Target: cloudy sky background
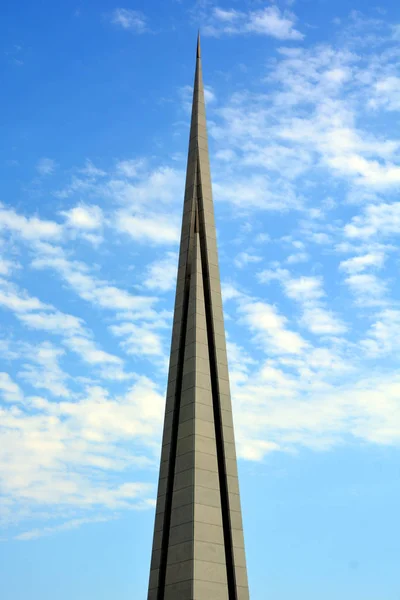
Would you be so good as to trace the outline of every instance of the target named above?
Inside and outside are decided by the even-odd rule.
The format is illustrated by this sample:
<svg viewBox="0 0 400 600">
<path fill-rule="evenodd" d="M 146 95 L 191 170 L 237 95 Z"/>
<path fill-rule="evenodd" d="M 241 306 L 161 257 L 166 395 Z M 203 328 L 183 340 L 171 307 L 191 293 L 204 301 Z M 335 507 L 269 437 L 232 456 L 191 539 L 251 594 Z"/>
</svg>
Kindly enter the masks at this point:
<svg viewBox="0 0 400 600">
<path fill-rule="evenodd" d="M 399 556 L 400 330 L 399 257 L 400 211 L 400 8 L 394 0 L 313 2 L 142 0 L 121 6 L 110 1 L 40 2 L 20 1 L 3 8 L 1 18 L 0 279 L 0 573 L 5 600 L 137 599 L 146 597 L 181 215 L 197 27 L 201 27 L 212 171 L 250 585 L 252 600 L 320 600 L 399 600 L 398 569 Z"/>
</svg>

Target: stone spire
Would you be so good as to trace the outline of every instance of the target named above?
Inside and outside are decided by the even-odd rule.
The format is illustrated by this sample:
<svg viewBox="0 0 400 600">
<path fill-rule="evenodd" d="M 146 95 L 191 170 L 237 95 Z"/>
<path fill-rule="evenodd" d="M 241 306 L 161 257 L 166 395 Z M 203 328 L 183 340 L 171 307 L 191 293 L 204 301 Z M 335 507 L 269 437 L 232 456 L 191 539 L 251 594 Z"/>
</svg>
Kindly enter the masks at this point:
<svg viewBox="0 0 400 600">
<path fill-rule="evenodd" d="M 199 36 L 197 46 L 197 56 L 181 238 L 165 416 L 150 576 L 148 600 L 249 600 L 230 392 L 211 184 Z"/>
</svg>

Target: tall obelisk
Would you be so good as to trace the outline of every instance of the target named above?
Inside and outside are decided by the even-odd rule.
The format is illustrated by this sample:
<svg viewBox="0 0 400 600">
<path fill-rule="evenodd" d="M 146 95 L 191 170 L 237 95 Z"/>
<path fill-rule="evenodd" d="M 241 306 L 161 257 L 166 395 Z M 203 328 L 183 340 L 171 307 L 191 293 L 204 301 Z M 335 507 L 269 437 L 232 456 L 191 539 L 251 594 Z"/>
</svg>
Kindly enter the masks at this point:
<svg viewBox="0 0 400 600">
<path fill-rule="evenodd" d="M 148 600 L 249 600 L 230 392 L 211 184 L 199 37 L 198 42 L 189 148 L 172 339 L 159 481 L 149 585 Z"/>
</svg>

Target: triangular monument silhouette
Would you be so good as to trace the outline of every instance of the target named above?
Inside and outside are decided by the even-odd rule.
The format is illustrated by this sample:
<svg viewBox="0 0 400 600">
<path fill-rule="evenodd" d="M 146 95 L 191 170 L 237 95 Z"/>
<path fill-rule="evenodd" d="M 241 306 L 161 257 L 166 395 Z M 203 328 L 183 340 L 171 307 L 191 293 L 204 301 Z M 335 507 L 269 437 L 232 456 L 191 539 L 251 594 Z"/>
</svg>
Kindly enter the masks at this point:
<svg viewBox="0 0 400 600">
<path fill-rule="evenodd" d="M 199 35 L 197 47 L 197 55 L 178 273 L 158 491 L 148 596 L 148 600 L 245 600 L 249 599 L 229 381 L 210 173 Z"/>
</svg>

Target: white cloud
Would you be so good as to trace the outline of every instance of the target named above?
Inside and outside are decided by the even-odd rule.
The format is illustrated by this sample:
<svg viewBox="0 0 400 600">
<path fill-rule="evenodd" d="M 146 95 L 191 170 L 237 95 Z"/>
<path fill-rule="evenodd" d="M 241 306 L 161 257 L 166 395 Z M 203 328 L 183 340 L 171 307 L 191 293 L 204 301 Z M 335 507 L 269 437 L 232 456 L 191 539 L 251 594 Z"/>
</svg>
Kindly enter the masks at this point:
<svg viewBox="0 0 400 600">
<path fill-rule="evenodd" d="M 216 97 L 215 92 L 211 86 L 205 84 L 204 89 L 204 94 L 206 105 L 211 104 L 216 102 Z"/>
<path fill-rule="evenodd" d="M 146 163 L 145 163 L 144 159 L 133 159 L 129 160 L 122 160 L 117 163 L 116 167 L 117 173 L 126 177 L 131 178 L 135 178 L 139 176 L 143 171 L 145 167 Z"/>
<path fill-rule="evenodd" d="M 344 229 L 345 235 L 349 238 L 357 239 L 358 238 L 369 238 L 377 235 L 384 236 L 392 236 L 400 233 L 400 203 L 397 202 L 392 204 L 385 203 L 377 204 L 373 204 L 366 207 L 363 214 L 355 216 L 350 223 L 347 224 Z"/>
<path fill-rule="evenodd" d="M 400 111 L 400 78 L 396 76 L 391 75 L 375 81 L 374 88 L 374 92 L 368 104 L 374 109 L 383 108 L 390 111 Z"/>
<path fill-rule="evenodd" d="M 0 305 L 17 313 L 23 313 L 31 311 L 47 309 L 49 306 L 43 303 L 37 298 L 31 297 L 25 292 L 21 292 L 14 286 L 10 283 L 0 278 Z"/>
<path fill-rule="evenodd" d="M 55 257 L 43 255 L 32 262 L 32 266 L 37 269 L 42 269 L 49 268 L 55 270 L 81 298 L 101 308 L 115 311 L 134 310 L 140 311 L 152 306 L 156 300 L 155 298 L 140 296 L 134 296 L 127 291 L 108 284 L 108 282 L 97 278 L 92 275 L 88 266 L 84 263 L 76 261 L 72 262 L 61 256 Z"/>
<path fill-rule="evenodd" d="M 235 22 L 241 18 L 241 13 L 233 9 L 228 10 L 224 10 L 220 8 L 216 7 L 214 9 L 214 15 L 218 20 L 223 21 L 229 23 Z"/>
<path fill-rule="evenodd" d="M 275 6 L 271 6 L 258 11 L 250 13 L 250 18 L 246 27 L 248 31 L 271 36 L 281 40 L 300 40 L 304 38 L 304 35 L 294 28 L 295 20 L 294 14 L 287 11 L 283 13 Z"/>
<path fill-rule="evenodd" d="M 95 366 L 102 365 L 100 376 L 106 379 L 123 380 L 130 378 L 124 371 L 122 359 L 98 348 L 94 341 L 90 340 L 91 332 L 86 328 L 83 320 L 72 315 L 62 313 L 50 305 L 45 305 L 35 298 L 30 297 L 13 289 L 4 291 L 0 290 L 0 305 L 13 311 L 18 319 L 29 328 L 37 331 L 48 332 L 62 337 L 64 345 L 81 357 L 84 362 Z M 65 383 L 68 377 L 59 367 L 56 359 L 63 354 L 63 350 L 54 348 L 50 343 L 46 342 L 35 347 L 29 346 L 29 363 L 24 364 L 19 376 L 37 388 L 47 390 L 56 396 L 65 396 L 69 394 Z"/>
<path fill-rule="evenodd" d="M 143 326 L 128 322 L 124 322 L 120 324 L 111 326 L 110 329 L 115 336 L 124 338 L 121 344 L 122 348 L 129 354 L 140 356 L 152 356 L 157 357 L 164 356 L 163 344 L 160 335 L 148 326 Z"/>
<path fill-rule="evenodd" d="M 340 320 L 337 317 L 332 311 L 330 311 L 323 307 L 316 305 L 311 305 L 308 307 L 304 307 L 304 310 L 302 318 L 302 324 L 310 330 L 313 333 L 317 335 L 325 335 L 329 336 L 334 335 L 339 335 L 345 333 L 347 329 L 346 325 Z"/>
<path fill-rule="evenodd" d="M 321 303 L 321 299 L 325 296 L 322 279 L 318 277 L 303 276 L 297 279 L 287 278 L 283 278 L 283 285 L 287 296 L 292 299 L 302 304 L 303 314 L 301 320 L 302 324 L 308 328 L 311 332 L 317 335 L 337 335 L 346 332 L 346 327 L 343 322 L 334 315 L 333 311 L 327 310 L 325 306 Z"/>
<path fill-rule="evenodd" d="M 253 439 L 251 442 L 252 443 L 244 442 L 238 434 L 237 439 L 240 451 L 240 457 L 247 460 L 254 461 L 259 461 L 263 460 L 264 456 L 270 452 L 280 450 L 280 446 L 276 443 L 271 441 Z"/>
<path fill-rule="evenodd" d="M 390 377 L 376 374 L 365 376 L 364 365 L 360 366 L 359 359 L 361 352 L 380 353 L 385 342 L 385 351 L 393 351 L 394 347 L 388 343 L 388 329 L 378 335 L 376 327 L 372 328 L 371 333 L 361 344 L 357 352 L 342 339 L 335 338 L 335 344 L 332 348 L 314 347 L 309 343 L 297 343 L 297 351 L 288 353 L 286 344 L 279 340 L 282 330 L 287 328 L 285 320 L 272 308 L 237 294 L 239 323 L 245 323 L 255 335 L 255 341 L 259 344 L 266 356 L 265 362 L 259 355 L 256 362 L 247 364 L 245 368 L 238 368 L 237 363 L 231 364 L 231 378 L 237 442 L 239 456 L 251 460 L 261 460 L 267 453 L 278 450 L 291 452 L 302 446 L 314 450 L 327 450 L 341 444 L 348 436 L 373 443 L 396 444 L 400 442 L 400 412 L 395 399 L 398 395 L 399 379 L 395 373 Z M 288 286 L 291 297 L 305 304 L 321 302 L 321 279 L 307 278 Z M 316 314 L 317 329 L 332 329 L 323 312 L 321 323 L 320 315 Z M 393 324 L 398 321 L 398 315 L 386 314 L 379 319 Z M 281 271 L 275 279 L 290 282 L 288 271 Z M 396 332 L 391 337 L 391 344 L 400 338 Z M 274 344 L 270 341 L 271 331 L 275 337 Z"/>
<path fill-rule="evenodd" d="M 301 446 L 314 450 L 327 450 L 341 444 L 348 437 L 377 444 L 398 444 L 400 440 L 400 412 L 397 400 L 400 382 L 398 375 L 361 377 L 354 382 L 329 384 L 307 374 L 304 378 L 294 377 L 288 373 L 271 365 L 250 375 L 245 385 L 239 386 L 234 390 L 238 454 L 251 460 L 261 460 L 264 455 L 275 450 L 292 451 Z"/>
<path fill-rule="evenodd" d="M 53 526 L 33 529 L 26 531 L 15 536 L 14 539 L 21 541 L 29 541 L 48 536 L 65 531 L 69 531 L 90 523 L 94 523 L 105 522 L 111 519 L 111 515 L 109 518 L 105 517 L 97 517 L 73 519 L 69 521 Z"/>
<path fill-rule="evenodd" d="M 229 301 L 229 300 L 241 298 L 243 294 L 231 284 L 227 282 L 222 282 L 221 288 L 223 300 L 225 302 Z"/>
<path fill-rule="evenodd" d="M 386 283 L 373 274 L 365 273 L 356 273 L 346 277 L 345 282 L 349 287 L 352 293 L 355 295 L 357 303 L 362 306 L 380 306 L 386 303 L 387 286 Z"/>
<path fill-rule="evenodd" d="M 400 311 L 393 309 L 385 309 L 375 315 L 375 321 L 368 332 L 366 337 L 362 340 L 361 345 L 365 350 L 369 356 L 376 357 L 383 355 L 391 355 L 398 352 L 400 348 Z"/>
<path fill-rule="evenodd" d="M 91 160 L 87 159 L 84 167 L 80 169 L 79 170 L 80 173 L 90 178 L 97 179 L 95 178 L 103 177 L 107 174 L 106 173 L 105 171 L 95 166 Z"/>
<path fill-rule="evenodd" d="M 275 270 L 266 270 L 258 274 L 259 281 L 263 283 L 268 283 L 274 280 L 278 280 L 282 285 L 285 295 L 289 298 L 301 304 L 302 314 L 300 321 L 301 325 L 305 326 L 310 332 L 316 335 L 329 336 L 343 334 L 347 328 L 345 324 L 330 310 L 326 308 L 325 304 L 322 300 L 325 296 L 323 285 L 323 281 L 321 277 L 311 276 L 292 277 L 288 271 L 284 269 L 279 269 Z"/>
<path fill-rule="evenodd" d="M 242 316 L 243 323 L 246 323 L 254 334 L 255 341 L 264 347 L 267 347 L 272 353 L 285 354 L 297 354 L 301 353 L 307 348 L 308 344 L 298 333 L 289 330 L 286 326 L 287 318 L 279 314 L 275 307 L 263 302 L 247 300 L 240 300 L 240 305 L 239 312 Z"/>
<path fill-rule="evenodd" d="M 0 276 L 7 276 L 11 274 L 14 269 L 19 267 L 18 263 L 16 263 L 6 259 L 0 257 Z"/>
<path fill-rule="evenodd" d="M 375 160 L 369 160 L 357 154 L 348 154 L 335 156 L 328 159 L 329 165 L 344 175 L 356 176 L 355 182 L 363 185 L 367 185 L 379 187 L 396 186 L 400 185 L 400 167 L 389 162 L 383 165 Z"/>
<path fill-rule="evenodd" d="M 66 385 L 67 375 L 60 367 L 59 360 L 63 355 L 64 351 L 47 342 L 35 347 L 30 346 L 28 351 L 24 354 L 29 358 L 32 364 L 27 363 L 23 365 L 23 369 L 17 374 L 20 378 L 29 383 L 35 388 L 47 390 L 53 395 L 57 397 L 67 397 L 70 393 Z"/>
<path fill-rule="evenodd" d="M 221 150 L 217 150 L 215 154 L 215 159 L 223 161 L 230 162 L 234 161 L 237 157 L 235 152 L 231 149 L 226 148 L 228 149 Z"/>
<path fill-rule="evenodd" d="M 322 281 L 320 277 L 310 276 L 302 276 L 298 278 L 284 278 L 283 283 L 287 296 L 290 298 L 300 302 L 314 301 L 319 299 L 325 295 L 322 286 Z"/>
<path fill-rule="evenodd" d="M 179 198 L 183 198 L 184 184 L 184 172 L 168 167 L 160 167 L 153 170 L 145 170 L 145 163 L 143 163 L 143 169 L 137 165 L 141 161 L 138 159 L 134 168 L 130 161 L 120 161 L 117 166 L 117 171 L 123 176 L 128 178 L 128 180 L 122 178 L 110 179 L 106 184 L 102 184 L 98 191 L 100 194 L 110 198 L 117 203 L 123 204 L 126 208 L 135 211 L 145 208 L 146 212 L 150 210 L 153 203 L 165 205 L 176 205 Z M 129 180 L 136 178 L 136 173 L 138 176 L 138 180 L 133 182 Z M 170 212 L 172 206 L 168 206 Z"/>
<path fill-rule="evenodd" d="M 235 178 L 231 178 L 227 186 L 222 178 L 216 180 L 213 186 L 214 195 L 216 200 L 220 200 L 231 203 L 246 212 L 259 208 L 272 211 L 285 211 L 291 208 L 292 209 L 300 208 L 302 204 L 302 199 L 297 196 L 295 190 L 286 182 L 280 180 L 273 183 L 265 176 L 254 175 L 247 178 L 239 175 Z"/>
<path fill-rule="evenodd" d="M 18 318 L 29 327 L 33 329 L 50 332 L 56 334 L 65 335 L 84 332 L 84 324 L 83 320 L 75 316 L 61 312 L 61 311 L 54 310 L 51 312 L 45 312 L 41 311 L 35 312 L 28 312 L 18 315 Z"/>
<path fill-rule="evenodd" d="M 67 225 L 72 228 L 91 231 L 101 228 L 103 221 L 103 213 L 100 207 L 95 205 L 88 205 L 82 204 L 66 211 L 62 211 L 61 214 L 65 217 Z"/>
<path fill-rule="evenodd" d="M 124 211 L 119 211 L 116 216 L 115 225 L 118 230 L 129 235 L 134 240 L 144 243 L 150 242 L 154 244 L 177 244 L 179 240 L 179 227 L 176 219 L 161 215 L 157 213 L 142 215 L 134 215 Z"/>
<path fill-rule="evenodd" d="M 20 291 L 7 282 L 3 282 L 3 288 L 0 281 L 0 305 L 15 312 L 17 318 L 30 329 L 48 332 L 62 336 L 64 345 L 77 354 L 87 363 L 93 365 L 112 365 L 112 369 L 102 370 L 101 374 L 107 379 L 123 380 L 129 377 L 124 373 L 122 359 L 98 348 L 90 338 L 91 332 L 86 328 L 83 320 L 71 315 L 63 313 L 50 305 L 46 305 L 36 298 L 29 297 L 26 293 Z M 67 396 L 67 389 L 64 384 L 66 376 L 58 367 L 57 359 L 64 351 L 55 349 L 52 345 L 46 342 L 35 349 L 31 348 L 30 352 L 35 357 L 30 361 L 39 365 L 40 369 L 30 364 L 25 364 L 20 376 L 26 381 L 38 388 L 46 389 L 57 396 Z M 105 295 L 103 299 L 104 307 L 116 309 L 122 307 L 113 304 L 113 300 L 122 302 L 123 307 L 133 308 L 133 303 L 126 303 L 128 297 L 120 289 L 105 287 L 101 288 Z M 93 294 L 92 301 L 96 302 L 96 291 L 92 290 Z"/>
<path fill-rule="evenodd" d="M 116 8 L 112 14 L 111 20 L 113 24 L 117 25 L 123 28 L 123 29 L 132 31 L 139 34 L 144 33 L 148 30 L 147 27 L 147 22 L 146 18 L 142 12 L 131 9 L 120 8 Z"/>
<path fill-rule="evenodd" d="M 290 265 L 306 262 L 310 259 L 310 255 L 306 252 L 300 252 L 289 255 L 286 260 L 286 263 Z"/>
<path fill-rule="evenodd" d="M 123 362 L 121 358 L 97 348 L 93 341 L 85 337 L 71 336 L 64 340 L 65 345 L 74 352 L 80 355 L 84 361 L 92 365 L 98 365 L 109 364 L 122 366 Z"/>
<path fill-rule="evenodd" d="M 324 45 L 310 48 L 280 48 L 281 58 L 271 64 L 266 81 L 268 85 L 268 93 L 239 92 L 234 94 L 229 102 L 216 111 L 223 120 L 211 124 L 210 131 L 220 145 L 220 151 L 234 151 L 237 155 L 237 164 L 262 167 L 266 170 L 285 175 L 285 184 L 291 195 L 301 197 L 299 184 L 295 189 L 289 185 L 290 180 L 297 179 L 311 169 L 325 169 L 332 177 L 341 179 L 365 190 L 395 189 L 400 183 L 400 168 L 398 164 L 398 150 L 400 141 L 393 137 L 393 129 L 378 135 L 374 126 L 368 127 L 361 111 L 357 112 L 368 101 L 371 81 L 366 82 L 368 74 L 373 79 L 378 76 L 377 65 L 383 58 L 374 56 L 361 65 L 359 55 L 347 49 Z M 283 184 L 274 177 L 273 193 L 280 193 Z M 260 190 L 270 188 L 265 181 Z"/>
<path fill-rule="evenodd" d="M 8 402 L 18 402 L 22 401 L 23 396 L 22 392 L 20 388 L 11 378 L 8 373 L 0 372 L 0 392 L 5 400 Z"/>
<path fill-rule="evenodd" d="M 55 170 L 56 166 L 56 162 L 52 159 L 48 158 L 41 158 L 38 162 L 36 166 L 36 170 L 37 170 L 39 174 L 43 176 L 52 174 Z"/>
<path fill-rule="evenodd" d="M 153 485 L 120 477 L 122 471 L 151 465 L 153 460 L 143 456 L 134 444 L 139 442 L 153 454 L 154 441 L 160 434 L 164 400 L 153 383 L 145 377 L 139 377 L 125 395 L 111 399 L 106 391 L 99 387 L 89 387 L 86 393 L 61 402 L 50 402 L 40 397 L 30 398 L 34 412 L 27 412 L 24 408 L 8 407 L 1 408 L 0 480 L 3 497 L 13 502 L 14 522 L 27 514 L 32 517 L 44 506 L 51 509 L 53 518 L 63 518 L 72 510 L 75 518 L 89 518 L 86 511 L 96 509 L 102 517 L 109 518 L 110 511 L 132 508 L 140 509 L 153 506 L 152 496 L 154 492 Z M 103 476 L 106 469 L 114 474 L 113 481 L 108 481 Z M 37 537 L 26 533 L 24 539 Z"/>
<path fill-rule="evenodd" d="M 383 266 L 385 257 L 382 252 L 373 252 L 353 257 L 341 262 L 339 268 L 346 271 L 351 274 L 360 273 L 371 267 L 380 268 Z"/>
<path fill-rule="evenodd" d="M 31 241 L 44 239 L 45 240 L 59 239 L 62 234 L 62 226 L 53 221 L 47 220 L 43 220 L 37 217 L 26 217 L 18 214 L 13 209 L 9 209 L 0 204 L 0 232 L 5 230 L 17 234 L 26 240 Z"/>
<path fill-rule="evenodd" d="M 226 10 L 215 7 L 208 24 L 204 29 L 205 34 L 218 36 L 224 34 L 233 35 L 254 33 L 269 36 L 281 40 L 301 40 L 305 36 L 295 28 L 296 16 L 288 10 L 282 12 L 277 6 L 270 6 L 259 10 L 246 13 L 232 9 Z"/>
<path fill-rule="evenodd" d="M 243 251 L 238 254 L 235 259 L 234 262 L 237 268 L 242 268 L 246 266 L 251 263 L 257 263 L 262 261 L 262 257 L 252 254 Z"/>
<path fill-rule="evenodd" d="M 154 262 L 148 266 L 146 277 L 144 281 L 144 286 L 151 290 L 157 290 L 164 292 L 174 289 L 176 281 L 178 264 L 178 255 L 174 252 L 168 252 L 164 258 Z"/>
</svg>

